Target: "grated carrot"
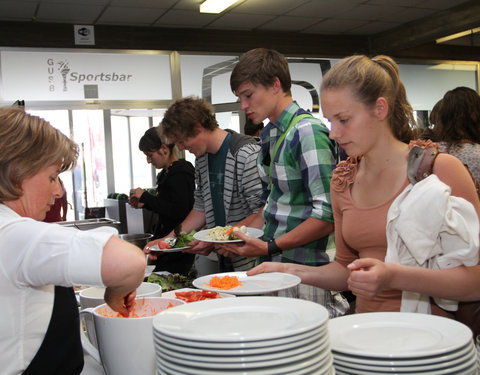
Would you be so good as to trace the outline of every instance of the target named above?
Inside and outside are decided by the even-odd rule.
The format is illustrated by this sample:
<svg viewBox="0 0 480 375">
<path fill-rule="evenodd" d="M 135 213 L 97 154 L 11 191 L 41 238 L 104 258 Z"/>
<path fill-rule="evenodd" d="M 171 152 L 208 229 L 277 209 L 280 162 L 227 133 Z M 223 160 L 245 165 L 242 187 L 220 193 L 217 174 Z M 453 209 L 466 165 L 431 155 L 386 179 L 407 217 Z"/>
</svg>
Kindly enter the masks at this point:
<svg viewBox="0 0 480 375">
<path fill-rule="evenodd" d="M 226 290 L 234 288 L 242 285 L 242 282 L 235 276 L 229 276 L 228 275 L 221 277 L 217 276 L 213 276 L 210 280 L 208 284 L 205 285 L 215 288 Z"/>
</svg>

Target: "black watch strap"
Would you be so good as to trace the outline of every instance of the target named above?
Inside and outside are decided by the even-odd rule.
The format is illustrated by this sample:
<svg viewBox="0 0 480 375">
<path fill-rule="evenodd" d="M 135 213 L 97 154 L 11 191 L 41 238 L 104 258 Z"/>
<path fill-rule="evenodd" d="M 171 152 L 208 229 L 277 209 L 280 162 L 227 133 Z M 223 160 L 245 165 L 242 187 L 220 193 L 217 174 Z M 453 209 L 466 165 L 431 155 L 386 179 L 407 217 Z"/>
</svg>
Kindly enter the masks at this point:
<svg viewBox="0 0 480 375">
<path fill-rule="evenodd" d="M 268 255 L 271 256 L 277 255 L 282 253 L 282 249 L 279 248 L 275 241 L 275 239 L 270 239 L 268 242 Z"/>
</svg>

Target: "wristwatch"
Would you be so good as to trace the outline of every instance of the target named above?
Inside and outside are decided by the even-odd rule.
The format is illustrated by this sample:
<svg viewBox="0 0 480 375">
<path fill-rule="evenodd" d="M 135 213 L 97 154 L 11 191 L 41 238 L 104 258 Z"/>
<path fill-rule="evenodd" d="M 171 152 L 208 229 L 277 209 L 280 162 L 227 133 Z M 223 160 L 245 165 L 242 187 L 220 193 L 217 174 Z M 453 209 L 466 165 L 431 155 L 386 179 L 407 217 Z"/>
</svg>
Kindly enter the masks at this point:
<svg viewBox="0 0 480 375">
<path fill-rule="evenodd" d="M 275 241 L 275 239 L 272 239 L 268 240 L 268 255 L 271 256 L 277 255 L 282 253 L 282 249 L 279 248 Z"/>
</svg>

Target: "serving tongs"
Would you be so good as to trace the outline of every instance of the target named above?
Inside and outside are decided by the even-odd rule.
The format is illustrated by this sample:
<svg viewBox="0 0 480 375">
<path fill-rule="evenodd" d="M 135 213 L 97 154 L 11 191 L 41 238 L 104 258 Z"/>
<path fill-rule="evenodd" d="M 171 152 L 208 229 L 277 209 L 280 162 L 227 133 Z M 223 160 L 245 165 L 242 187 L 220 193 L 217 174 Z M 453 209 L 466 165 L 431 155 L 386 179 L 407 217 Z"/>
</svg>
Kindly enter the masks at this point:
<svg viewBox="0 0 480 375">
<path fill-rule="evenodd" d="M 182 226 L 183 225 L 179 224 L 174 227 L 174 237 L 165 238 L 164 241 L 168 243 L 172 248 L 174 247 L 177 241 L 178 237 L 180 237 L 181 233 Z"/>
</svg>

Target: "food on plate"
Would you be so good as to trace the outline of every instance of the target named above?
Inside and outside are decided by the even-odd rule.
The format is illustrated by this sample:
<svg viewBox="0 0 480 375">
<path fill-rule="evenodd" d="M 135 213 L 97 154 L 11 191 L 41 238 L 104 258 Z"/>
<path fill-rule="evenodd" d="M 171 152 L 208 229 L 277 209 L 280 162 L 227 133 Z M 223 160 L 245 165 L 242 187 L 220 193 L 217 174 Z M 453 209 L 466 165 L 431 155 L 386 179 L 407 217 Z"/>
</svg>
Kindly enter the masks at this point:
<svg viewBox="0 0 480 375">
<path fill-rule="evenodd" d="M 213 291 L 209 291 L 201 290 L 195 291 L 191 290 L 193 291 L 183 291 L 175 292 L 175 294 L 176 298 L 180 299 L 188 303 L 198 301 L 209 299 L 223 298 L 222 297 L 219 293 Z"/>
<path fill-rule="evenodd" d="M 231 276 L 227 275 L 222 277 L 218 276 L 213 276 L 210 280 L 208 284 L 206 284 L 207 286 L 218 289 L 226 290 L 234 288 L 242 285 L 242 283 L 238 278 L 237 276 Z"/>
<path fill-rule="evenodd" d="M 174 246 L 172 247 L 177 248 L 188 247 L 190 242 L 191 242 L 195 240 L 193 236 L 196 232 L 197 231 L 193 230 L 189 233 L 181 233 L 178 237 L 177 235 L 177 240 Z"/>
<path fill-rule="evenodd" d="M 181 248 L 189 247 L 189 243 L 195 240 L 193 236 L 196 232 L 195 230 L 194 230 L 189 233 L 181 233 L 176 237 L 165 238 L 164 240 L 159 240 L 157 244 L 160 250 L 170 249 Z"/>
<path fill-rule="evenodd" d="M 194 272 L 187 275 L 188 276 L 177 274 L 179 273 L 171 274 L 161 274 L 161 275 L 153 273 L 149 276 L 148 275 L 147 281 L 149 282 L 158 284 L 162 286 L 162 291 L 167 292 L 173 290 L 185 288 L 193 288 L 193 281 L 196 277 L 196 273 Z"/>
<path fill-rule="evenodd" d="M 137 310 L 137 301 L 134 301 L 134 305 L 132 310 L 128 316 L 124 316 L 117 312 L 110 310 L 108 310 L 112 312 L 107 312 L 103 310 L 98 310 L 98 314 L 106 317 L 117 318 L 139 318 L 144 317 L 153 316 L 164 310 L 164 309 L 157 309 L 147 303 L 145 303 L 143 298 L 143 304 L 141 309 Z M 165 310 L 175 306 L 171 303 L 169 303 Z"/>
<path fill-rule="evenodd" d="M 157 244 L 157 245 L 161 250 L 168 249 L 172 248 L 171 244 L 168 242 L 163 240 L 159 240 Z"/>
<path fill-rule="evenodd" d="M 211 240 L 218 241 L 236 240 L 240 239 L 234 235 L 233 231 L 238 231 L 244 234 L 248 235 L 247 229 L 245 225 L 239 226 L 232 226 L 228 225 L 224 227 L 220 226 L 217 226 L 213 228 L 207 233 L 206 237 Z"/>
</svg>

